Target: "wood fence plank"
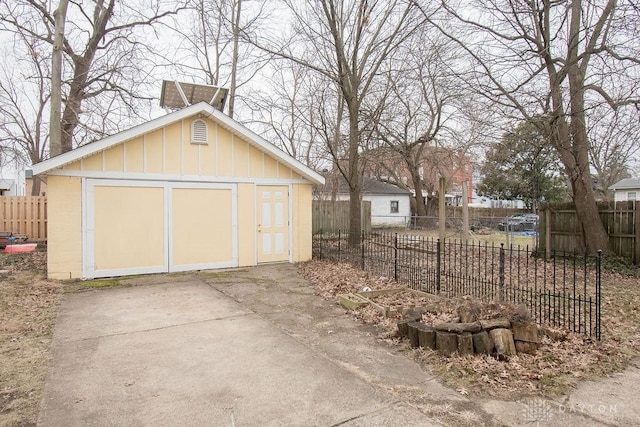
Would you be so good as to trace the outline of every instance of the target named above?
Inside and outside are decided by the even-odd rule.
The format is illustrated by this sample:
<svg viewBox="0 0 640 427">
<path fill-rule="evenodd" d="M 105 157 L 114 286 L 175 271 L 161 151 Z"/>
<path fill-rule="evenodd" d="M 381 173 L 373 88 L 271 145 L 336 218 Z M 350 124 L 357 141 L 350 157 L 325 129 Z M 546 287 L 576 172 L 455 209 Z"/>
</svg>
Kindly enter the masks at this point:
<svg viewBox="0 0 640 427">
<path fill-rule="evenodd" d="M 7 231 L 19 234 L 26 234 L 33 241 L 43 241 L 47 239 L 46 230 L 47 232 L 46 221 L 47 216 L 46 207 L 47 205 L 45 196 L 0 196 L 0 231 Z"/>
</svg>

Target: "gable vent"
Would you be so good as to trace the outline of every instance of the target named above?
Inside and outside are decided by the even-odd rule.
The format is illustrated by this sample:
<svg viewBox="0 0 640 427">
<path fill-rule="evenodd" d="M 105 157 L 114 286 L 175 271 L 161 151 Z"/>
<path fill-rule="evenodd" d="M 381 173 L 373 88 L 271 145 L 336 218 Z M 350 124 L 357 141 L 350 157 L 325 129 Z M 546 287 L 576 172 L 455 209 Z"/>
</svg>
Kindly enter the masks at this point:
<svg viewBox="0 0 640 427">
<path fill-rule="evenodd" d="M 207 125 L 205 121 L 201 119 L 197 119 L 192 122 L 192 143 L 197 144 L 208 144 L 208 130 Z"/>
</svg>

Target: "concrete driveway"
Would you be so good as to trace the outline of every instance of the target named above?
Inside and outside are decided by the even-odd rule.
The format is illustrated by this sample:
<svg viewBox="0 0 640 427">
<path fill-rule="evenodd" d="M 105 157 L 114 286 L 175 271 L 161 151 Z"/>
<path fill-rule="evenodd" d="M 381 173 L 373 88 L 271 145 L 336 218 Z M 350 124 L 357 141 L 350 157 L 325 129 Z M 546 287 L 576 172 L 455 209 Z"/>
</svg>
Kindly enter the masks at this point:
<svg viewBox="0 0 640 427">
<path fill-rule="evenodd" d="M 356 366 L 338 362 L 286 327 L 288 320 L 277 322 L 272 319 L 290 316 L 292 328 L 297 320 L 308 321 L 286 307 L 294 305 L 296 289 L 304 286 L 291 266 L 282 266 L 286 271 L 278 273 L 278 266 L 197 274 L 147 276 L 123 281 L 130 286 L 66 294 L 60 310 L 54 334 L 51 367 L 45 388 L 39 420 L 41 426 L 167 425 L 194 426 L 314 425 L 333 426 L 433 425 L 437 423 L 414 407 L 371 383 Z M 279 273 L 292 282 L 290 299 L 274 301 L 271 309 L 258 314 L 243 302 L 243 295 L 255 295 L 262 279 Z M 218 289 L 236 290 L 235 300 Z M 405 376 L 395 371 L 388 375 Z"/>
</svg>

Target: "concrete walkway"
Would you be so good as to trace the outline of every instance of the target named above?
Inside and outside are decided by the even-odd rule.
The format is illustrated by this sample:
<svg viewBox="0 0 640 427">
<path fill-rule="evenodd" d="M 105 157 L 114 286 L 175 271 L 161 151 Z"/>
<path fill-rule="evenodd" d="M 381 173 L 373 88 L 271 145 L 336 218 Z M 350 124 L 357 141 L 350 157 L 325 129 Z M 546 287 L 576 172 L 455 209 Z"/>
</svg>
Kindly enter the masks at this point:
<svg viewBox="0 0 640 427">
<path fill-rule="evenodd" d="M 376 330 L 353 320 L 339 305 L 314 295 L 311 286 L 297 274 L 296 266 L 281 264 L 253 268 L 174 275 L 151 275 L 121 281 L 132 286 L 65 295 L 54 334 L 52 367 L 47 382 L 39 420 L 41 426 L 105 425 L 326 426 L 427 426 L 431 425 L 484 426 L 617 426 L 640 425 L 640 390 L 635 385 L 640 378 L 640 369 L 634 365 L 624 373 L 596 382 L 583 383 L 569 397 L 553 400 L 531 399 L 515 402 L 467 398 L 439 383 L 434 376 L 409 359 L 397 346 L 383 344 L 376 337 Z"/>
<path fill-rule="evenodd" d="M 67 294 L 61 307 L 54 334 L 52 367 L 46 385 L 38 424 L 44 426 L 94 426 L 115 425 L 192 426 L 312 425 L 333 426 L 433 425 L 432 420 L 424 414 L 364 380 L 345 367 L 320 354 L 265 319 L 220 292 L 195 275 L 158 276 L 128 280 L 137 286 Z M 249 290 L 254 287 L 254 280 L 246 279 L 244 286 Z"/>
</svg>

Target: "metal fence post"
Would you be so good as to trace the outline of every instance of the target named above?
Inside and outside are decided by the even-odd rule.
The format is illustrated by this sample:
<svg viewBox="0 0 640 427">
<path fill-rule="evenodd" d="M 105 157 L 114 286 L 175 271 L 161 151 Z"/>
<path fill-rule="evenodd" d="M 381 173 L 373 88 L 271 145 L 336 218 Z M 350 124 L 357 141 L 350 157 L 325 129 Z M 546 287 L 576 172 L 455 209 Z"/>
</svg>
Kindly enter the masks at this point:
<svg viewBox="0 0 640 427">
<path fill-rule="evenodd" d="M 394 279 L 397 283 L 398 279 L 398 233 L 395 233 L 394 242 Z"/>
<path fill-rule="evenodd" d="M 341 260 L 341 230 L 338 230 L 338 250 L 337 259 L 339 263 Z"/>
<path fill-rule="evenodd" d="M 505 278 L 505 256 L 504 243 L 501 243 L 500 249 L 499 264 L 499 302 L 503 302 L 505 298 L 504 292 Z"/>
<path fill-rule="evenodd" d="M 321 260 L 323 259 L 322 248 L 323 235 L 323 231 L 321 228 L 319 231 L 319 259 Z"/>
<path fill-rule="evenodd" d="M 365 246 L 364 242 L 365 238 L 365 232 L 366 231 L 362 230 L 361 241 L 361 266 L 362 270 L 365 270 Z"/>
<path fill-rule="evenodd" d="M 437 241 L 437 245 L 436 250 L 437 254 L 436 259 L 436 294 L 438 295 L 440 294 L 441 284 L 441 241 L 438 237 Z"/>
</svg>

